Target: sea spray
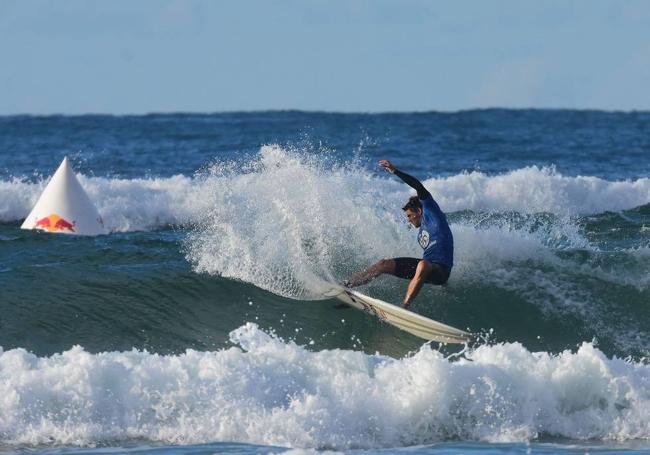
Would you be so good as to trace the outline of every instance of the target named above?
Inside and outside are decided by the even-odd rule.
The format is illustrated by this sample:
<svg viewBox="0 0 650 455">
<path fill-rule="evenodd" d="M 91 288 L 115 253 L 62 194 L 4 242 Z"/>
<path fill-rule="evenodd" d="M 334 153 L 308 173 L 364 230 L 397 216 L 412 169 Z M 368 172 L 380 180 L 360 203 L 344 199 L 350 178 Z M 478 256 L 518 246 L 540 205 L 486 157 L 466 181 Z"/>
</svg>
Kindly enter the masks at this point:
<svg viewBox="0 0 650 455">
<path fill-rule="evenodd" d="M 188 257 L 198 272 L 207 272 L 241 280 L 286 297 L 308 299 L 321 298 L 323 287 L 319 283 L 323 280 L 342 279 L 342 275 L 333 278 L 332 272 L 352 273 L 358 267 L 382 257 L 394 256 L 401 252 L 408 233 L 403 223 L 385 209 L 386 204 L 398 205 L 395 194 L 381 190 L 391 184 L 356 168 L 323 166 L 316 158 L 288 152 L 278 147 L 264 147 L 259 161 L 251 172 L 211 178 L 210 196 L 214 199 L 212 209 L 188 238 Z M 415 247 L 406 250 L 415 255 Z"/>
</svg>

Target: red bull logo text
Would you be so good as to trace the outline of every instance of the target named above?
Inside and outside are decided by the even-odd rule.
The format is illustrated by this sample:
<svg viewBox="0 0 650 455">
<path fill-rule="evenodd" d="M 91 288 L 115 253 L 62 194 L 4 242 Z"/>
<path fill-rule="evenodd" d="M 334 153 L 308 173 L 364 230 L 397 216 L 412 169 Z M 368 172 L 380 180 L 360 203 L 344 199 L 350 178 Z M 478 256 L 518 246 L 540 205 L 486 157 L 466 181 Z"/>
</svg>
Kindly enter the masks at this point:
<svg viewBox="0 0 650 455">
<path fill-rule="evenodd" d="M 66 231 L 75 232 L 75 228 L 76 222 L 74 221 L 70 222 L 56 214 L 52 214 L 48 216 L 38 220 L 35 222 L 34 229 L 38 229 L 45 230 L 49 232 L 55 232 Z"/>
</svg>

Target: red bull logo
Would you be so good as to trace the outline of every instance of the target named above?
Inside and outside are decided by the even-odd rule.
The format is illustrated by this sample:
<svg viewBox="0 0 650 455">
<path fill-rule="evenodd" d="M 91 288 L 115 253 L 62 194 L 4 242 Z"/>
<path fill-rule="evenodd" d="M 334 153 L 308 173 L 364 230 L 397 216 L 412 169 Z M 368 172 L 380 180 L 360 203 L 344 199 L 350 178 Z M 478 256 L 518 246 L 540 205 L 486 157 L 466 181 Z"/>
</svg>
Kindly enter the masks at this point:
<svg viewBox="0 0 650 455">
<path fill-rule="evenodd" d="M 75 228 L 76 222 L 74 221 L 70 222 L 56 214 L 53 214 L 38 220 L 35 222 L 34 229 L 38 229 L 45 230 L 49 232 L 55 232 L 66 231 L 75 232 Z"/>
</svg>

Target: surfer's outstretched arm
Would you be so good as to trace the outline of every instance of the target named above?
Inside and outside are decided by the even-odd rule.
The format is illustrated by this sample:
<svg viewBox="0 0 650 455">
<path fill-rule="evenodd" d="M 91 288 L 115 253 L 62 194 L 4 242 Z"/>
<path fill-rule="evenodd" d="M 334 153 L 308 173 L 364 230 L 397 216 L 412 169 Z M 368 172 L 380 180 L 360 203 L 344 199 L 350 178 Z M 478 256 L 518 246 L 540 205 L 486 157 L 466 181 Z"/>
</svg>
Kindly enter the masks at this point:
<svg viewBox="0 0 650 455">
<path fill-rule="evenodd" d="M 401 171 L 396 169 L 394 173 L 399 178 L 408 185 L 415 189 L 417 193 L 418 199 L 423 200 L 428 198 L 432 198 L 432 196 L 428 190 L 423 186 L 421 182 L 414 177 Z"/>
<path fill-rule="evenodd" d="M 420 200 L 423 200 L 428 198 L 432 198 L 432 196 L 426 188 L 422 184 L 421 182 L 414 177 L 399 170 L 388 160 L 380 160 L 379 163 L 384 169 L 400 178 L 403 182 L 415 189 Z"/>
</svg>

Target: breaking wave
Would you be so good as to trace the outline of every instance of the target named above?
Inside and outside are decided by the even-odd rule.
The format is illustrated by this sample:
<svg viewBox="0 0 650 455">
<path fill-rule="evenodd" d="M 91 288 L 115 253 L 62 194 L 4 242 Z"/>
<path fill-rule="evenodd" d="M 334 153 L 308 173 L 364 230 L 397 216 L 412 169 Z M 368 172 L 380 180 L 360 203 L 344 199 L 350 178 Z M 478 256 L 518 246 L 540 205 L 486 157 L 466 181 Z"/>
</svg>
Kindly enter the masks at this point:
<svg viewBox="0 0 650 455">
<path fill-rule="evenodd" d="M 207 172 L 202 172 L 193 177 L 179 175 L 167 178 L 126 179 L 79 176 L 82 183 L 102 214 L 109 229 L 120 232 L 157 229 L 171 225 L 188 225 L 203 219 L 206 213 L 214 209 L 214 203 L 223 202 L 225 196 L 214 195 L 215 190 L 227 195 L 256 195 L 256 201 L 267 198 L 279 199 L 283 193 L 299 199 L 302 192 L 320 196 L 320 204 L 327 198 L 341 210 L 362 210 L 361 204 L 371 203 L 373 208 L 380 206 L 393 210 L 393 203 L 399 203 L 408 192 L 402 184 L 349 163 L 336 164 L 318 155 L 308 155 L 274 146 L 263 146 L 255 162 L 218 164 Z M 650 203 L 650 179 L 611 181 L 589 176 L 565 177 L 553 169 L 532 166 L 497 175 L 489 175 L 476 171 L 443 178 L 431 178 L 424 181 L 446 211 L 516 211 L 522 213 L 546 212 L 561 215 L 581 215 L 628 209 Z M 0 222 L 14 222 L 25 218 L 48 181 L 33 183 L 17 178 L 9 180 L 0 180 Z"/>
<path fill-rule="evenodd" d="M 607 357 L 589 342 L 556 355 L 528 351 L 517 343 L 479 346 L 452 360 L 427 345 L 402 359 L 342 350 L 313 351 L 269 335 L 250 323 L 230 333 L 234 347 L 212 352 L 188 351 L 180 355 L 164 356 L 141 351 L 89 353 L 80 347 L 49 357 L 37 357 L 20 348 L 0 353 L 0 436 L 3 444 L 29 445 L 48 444 L 85 445 L 134 439 L 180 444 L 232 441 L 300 448 L 333 448 L 338 449 L 398 447 L 455 439 L 492 442 L 522 442 L 550 436 L 581 440 L 624 441 L 650 438 L 650 367 L 645 363 Z"/>
<path fill-rule="evenodd" d="M 545 335 L 566 344 L 562 331 L 570 331 L 583 340 L 598 338 L 608 351 L 639 356 L 648 355 L 650 314 L 650 241 L 646 233 L 650 222 L 645 204 L 650 200 L 650 179 L 610 182 L 593 177 L 565 177 L 548 168 L 527 167 L 494 177 L 477 172 L 424 181 L 448 214 L 455 239 L 455 266 L 446 289 L 426 288 L 418 301 L 436 302 L 436 309 L 416 305 L 416 311 L 437 319 L 463 320 L 463 326 L 477 330 L 494 328 L 517 340 L 530 336 L 526 323 L 502 315 L 545 316 L 559 332 Z M 255 161 L 217 163 L 193 177 L 124 180 L 82 177 L 82 181 L 112 231 L 148 230 L 171 225 L 185 226 L 182 248 L 194 271 L 245 282 L 283 297 L 301 300 L 322 299 L 324 282 L 339 281 L 380 258 L 422 254 L 399 209 L 410 190 L 395 178 L 371 172 L 354 162 L 340 163 L 326 155 L 302 154 L 275 146 L 265 146 Z M 24 217 L 44 183 L 3 182 L 0 216 L 6 222 Z M 368 284 L 367 292 L 388 301 L 398 301 L 404 289 L 390 277 Z M 634 209 L 631 213 L 607 214 L 602 211 Z"/>
</svg>

